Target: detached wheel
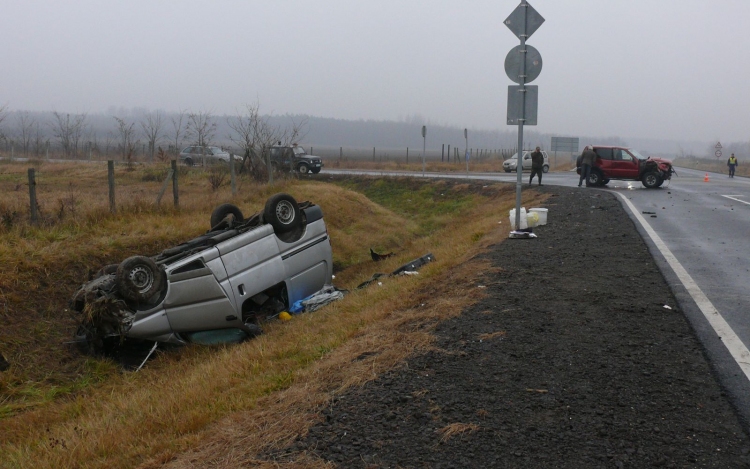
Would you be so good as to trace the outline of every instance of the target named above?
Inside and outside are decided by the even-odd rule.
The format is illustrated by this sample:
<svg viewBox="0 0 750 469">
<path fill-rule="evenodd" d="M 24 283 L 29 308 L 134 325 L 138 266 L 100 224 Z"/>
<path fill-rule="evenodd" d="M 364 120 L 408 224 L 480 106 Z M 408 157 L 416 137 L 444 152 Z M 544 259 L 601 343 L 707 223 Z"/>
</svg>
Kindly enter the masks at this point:
<svg viewBox="0 0 750 469">
<path fill-rule="evenodd" d="M 310 169 L 308 165 L 303 163 L 298 166 L 298 172 L 301 174 L 307 174 L 310 170 Z"/>
<path fill-rule="evenodd" d="M 643 185 L 647 188 L 655 188 L 659 187 L 661 179 L 660 175 L 655 171 L 649 171 L 644 174 L 642 178 Z"/>
<path fill-rule="evenodd" d="M 263 217 L 265 221 L 273 226 L 274 232 L 278 235 L 292 231 L 302 224 L 302 220 L 299 207 L 296 201 L 290 194 L 280 193 L 269 198 L 264 208 Z"/>
<path fill-rule="evenodd" d="M 115 280 L 115 284 L 121 296 L 128 300 L 140 303 L 145 302 L 159 292 L 160 292 L 164 285 L 164 277 L 156 264 L 152 259 L 142 256 L 134 256 L 124 260 L 118 267 Z"/>
<path fill-rule="evenodd" d="M 544 174 L 549 172 L 549 165 L 544 165 L 542 170 Z"/>
<path fill-rule="evenodd" d="M 219 206 L 212 212 L 210 220 L 210 228 L 212 229 L 220 224 L 227 216 L 232 215 L 234 222 L 244 222 L 244 217 L 240 209 L 236 206 L 232 204 L 223 204 Z"/>
</svg>

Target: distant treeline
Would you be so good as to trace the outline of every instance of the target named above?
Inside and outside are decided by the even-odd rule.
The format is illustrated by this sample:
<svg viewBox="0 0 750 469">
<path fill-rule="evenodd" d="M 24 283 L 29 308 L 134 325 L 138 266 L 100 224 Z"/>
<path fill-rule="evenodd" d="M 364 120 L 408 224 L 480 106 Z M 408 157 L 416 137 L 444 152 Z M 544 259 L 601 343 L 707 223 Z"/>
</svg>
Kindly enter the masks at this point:
<svg viewBox="0 0 750 469">
<path fill-rule="evenodd" d="M 112 114 L 98 114 L 47 112 L 9 111 L 6 107 L 0 116 L 0 148 L 6 153 L 40 155 L 49 152 L 83 155 L 93 151 L 99 155 L 124 153 L 127 149 L 136 154 L 153 154 L 160 148 L 166 151 L 178 152 L 182 147 L 200 142 L 232 149 L 237 139 L 228 121 L 238 115 L 215 115 L 210 112 L 192 113 L 188 111 L 177 113 L 158 111 L 111 109 Z M 462 150 L 467 146 L 462 127 L 429 124 L 413 118 L 406 121 L 360 120 L 348 120 L 302 115 L 265 115 L 269 126 L 283 128 L 295 126 L 301 130 L 296 141 L 305 147 L 373 149 L 401 151 L 407 147 L 420 152 L 424 143 L 421 134 L 422 124 L 427 126 L 426 146 L 429 153 L 439 153 L 444 146 Z M 541 133 L 527 126 L 524 130 L 524 147 L 531 148 L 538 146 L 550 151 L 551 136 L 579 137 L 580 145 L 579 152 L 587 143 L 633 146 L 646 153 L 671 157 L 689 156 L 706 157 L 714 156 L 713 143 L 612 137 L 598 137 Z M 494 151 L 517 147 L 517 127 L 504 126 L 496 130 L 468 128 L 468 148 Z M 733 152 L 743 156 L 748 154 L 748 143 L 725 144 L 724 153 Z M 204 126 L 198 133 L 197 125 Z"/>
</svg>

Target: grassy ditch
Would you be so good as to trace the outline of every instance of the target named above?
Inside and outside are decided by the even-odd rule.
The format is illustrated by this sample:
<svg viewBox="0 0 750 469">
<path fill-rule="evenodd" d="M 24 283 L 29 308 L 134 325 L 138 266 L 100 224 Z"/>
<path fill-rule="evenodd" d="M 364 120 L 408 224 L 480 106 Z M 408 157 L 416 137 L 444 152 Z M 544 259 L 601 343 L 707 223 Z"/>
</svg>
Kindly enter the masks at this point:
<svg viewBox="0 0 750 469">
<path fill-rule="evenodd" d="M 228 466 L 253 463 L 264 450 L 280 445 L 306 430 L 326 401 L 341 389 L 364 382 L 400 362 L 407 354 L 430 345 L 429 324 L 458 312 L 476 297 L 475 279 L 483 267 L 477 260 L 467 263 L 480 249 L 507 236 L 507 211 L 514 203 L 513 185 L 386 179 L 316 177 L 285 180 L 270 188 L 241 180 L 239 195 L 233 197 L 226 185 L 212 192 L 206 174 L 192 170 L 180 175 L 181 209 L 152 203 L 161 184 L 158 177 L 148 177 L 149 169 L 117 168 L 118 195 L 123 201 L 115 214 L 108 213 L 105 168 L 96 165 L 44 166 L 37 173 L 42 208 L 73 193 L 72 201 L 59 218 L 50 217 L 40 226 L 31 226 L 20 216 L 0 230 L 0 261 L 6 267 L 0 273 L 0 351 L 12 365 L 0 375 L 0 467 L 121 467 L 204 464 L 192 461 L 223 459 Z M 412 259 L 431 251 L 437 259 L 414 277 L 392 278 L 353 293 L 318 312 L 267 325 L 265 335 L 237 346 L 191 347 L 162 352 L 139 373 L 124 373 L 111 361 L 83 357 L 65 343 L 74 331 L 75 321 L 65 309 L 69 297 L 91 270 L 137 253 L 151 254 L 206 231 L 211 210 L 220 203 L 233 202 L 249 214 L 260 209 L 269 195 L 286 191 L 300 200 L 310 200 L 322 206 L 333 245 L 337 287 L 351 289 L 376 272 L 387 272 Z M 0 168 L 0 211 L 23 212 L 21 190 L 26 168 L 7 165 Z M 396 253 L 377 265 L 370 258 L 369 248 Z M 524 192 L 524 205 L 538 204 L 543 196 L 533 191 Z"/>
</svg>

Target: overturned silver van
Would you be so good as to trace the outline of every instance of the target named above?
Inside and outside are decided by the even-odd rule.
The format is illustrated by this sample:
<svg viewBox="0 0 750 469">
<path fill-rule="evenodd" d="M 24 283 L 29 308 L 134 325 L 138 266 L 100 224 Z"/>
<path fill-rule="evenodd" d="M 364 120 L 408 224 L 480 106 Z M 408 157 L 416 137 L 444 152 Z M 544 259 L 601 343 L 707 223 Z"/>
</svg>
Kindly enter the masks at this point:
<svg viewBox="0 0 750 469">
<path fill-rule="evenodd" d="M 332 276 L 332 249 L 320 207 L 310 202 L 297 203 L 289 194 L 276 194 L 268 199 L 263 211 L 245 219 L 237 206 L 226 204 L 217 207 L 211 215 L 211 228 L 206 234 L 164 251 L 153 257 L 133 256 L 117 264 L 105 266 L 74 294 L 70 306 L 81 318 L 76 334 L 76 341 L 81 349 L 90 353 L 101 353 L 128 338 L 179 344 L 189 342 L 198 334 L 210 331 L 232 331 L 241 337 L 253 337 L 261 332 L 259 322 L 265 318 L 283 311 L 296 301 L 306 298 L 330 283 Z"/>
</svg>

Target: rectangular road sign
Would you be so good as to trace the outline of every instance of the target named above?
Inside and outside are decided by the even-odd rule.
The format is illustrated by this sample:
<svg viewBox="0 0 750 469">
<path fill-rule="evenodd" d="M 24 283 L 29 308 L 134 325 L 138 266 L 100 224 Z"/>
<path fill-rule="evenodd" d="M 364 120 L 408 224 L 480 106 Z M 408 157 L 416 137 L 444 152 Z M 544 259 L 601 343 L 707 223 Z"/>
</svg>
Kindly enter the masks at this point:
<svg viewBox="0 0 750 469">
<path fill-rule="evenodd" d="M 507 120 L 507 125 L 518 125 L 522 117 L 524 125 L 537 125 L 538 93 L 538 86 L 534 85 L 525 85 L 525 93 L 521 93 L 522 86 L 510 85 L 508 89 Z M 524 100 L 522 95 L 526 94 L 525 103 L 525 110 L 523 104 Z"/>
<path fill-rule="evenodd" d="M 574 152 L 579 152 L 579 137 L 551 137 L 551 151 Z"/>
</svg>

